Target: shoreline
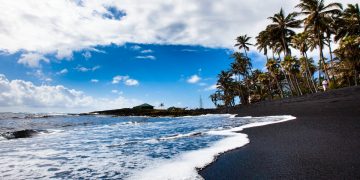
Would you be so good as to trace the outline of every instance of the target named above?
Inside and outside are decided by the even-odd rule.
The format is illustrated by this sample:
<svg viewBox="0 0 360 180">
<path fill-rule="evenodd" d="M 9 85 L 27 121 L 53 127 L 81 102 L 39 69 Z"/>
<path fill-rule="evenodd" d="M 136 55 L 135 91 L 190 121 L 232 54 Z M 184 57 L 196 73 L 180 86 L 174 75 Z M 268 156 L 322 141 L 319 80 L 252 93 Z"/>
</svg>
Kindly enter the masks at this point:
<svg viewBox="0 0 360 180">
<path fill-rule="evenodd" d="M 269 179 L 273 178 L 294 179 L 337 179 L 342 178 L 351 179 L 360 178 L 360 156 L 357 154 L 360 147 L 360 87 L 352 87 L 315 94 L 270 102 L 263 102 L 245 107 L 229 109 L 229 113 L 239 116 L 267 116 L 283 114 L 288 114 L 296 117 L 296 121 L 291 121 L 253 128 L 245 129 L 240 133 L 247 133 L 250 143 L 241 147 L 224 153 L 218 156 L 215 161 L 199 171 L 199 174 L 205 179 Z"/>
</svg>

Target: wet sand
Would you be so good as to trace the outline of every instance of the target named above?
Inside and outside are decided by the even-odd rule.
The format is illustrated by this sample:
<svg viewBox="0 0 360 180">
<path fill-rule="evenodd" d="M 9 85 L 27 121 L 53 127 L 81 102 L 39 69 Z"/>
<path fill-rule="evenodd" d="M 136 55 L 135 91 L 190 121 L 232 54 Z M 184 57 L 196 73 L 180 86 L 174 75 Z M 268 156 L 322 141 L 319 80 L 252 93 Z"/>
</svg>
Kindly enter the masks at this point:
<svg viewBox="0 0 360 180">
<path fill-rule="evenodd" d="M 248 145 L 226 153 L 219 156 L 217 160 L 199 172 L 205 179 L 308 179 L 360 179 L 360 87 L 347 88 L 293 98 L 269 102 L 264 102 L 245 107 L 230 110 L 230 113 L 235 113 L 242 116 L 294 115 L 298 119 L 287 122 L 260 127 L 247 129 L 241 132 L 248 134 L 250 141 Z"/>
</svg>

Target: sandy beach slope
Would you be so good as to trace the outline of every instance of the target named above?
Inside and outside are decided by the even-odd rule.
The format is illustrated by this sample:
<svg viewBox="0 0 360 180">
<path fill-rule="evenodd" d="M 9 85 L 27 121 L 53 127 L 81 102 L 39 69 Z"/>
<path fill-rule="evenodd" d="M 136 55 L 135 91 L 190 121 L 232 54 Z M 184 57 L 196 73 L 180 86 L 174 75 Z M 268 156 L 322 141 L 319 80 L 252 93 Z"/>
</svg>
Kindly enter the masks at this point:
<svg viewBox="0 0 360 180">
<path fill-rule="evenodd" d="M 297 116 L 296 120 L 272 125 L 247 129 L 242 132 L 249 134 L 250 144 L 229 152 L 222 155 L 213 163 L 199 172 L 206 179 L 317 179 L 360 179 L 360 87 L 350 87 L 306 96 L 270 102 L 265 102 L 247 107 L 230 110 L 240 116 L 292 115 Z"/>
</svg>

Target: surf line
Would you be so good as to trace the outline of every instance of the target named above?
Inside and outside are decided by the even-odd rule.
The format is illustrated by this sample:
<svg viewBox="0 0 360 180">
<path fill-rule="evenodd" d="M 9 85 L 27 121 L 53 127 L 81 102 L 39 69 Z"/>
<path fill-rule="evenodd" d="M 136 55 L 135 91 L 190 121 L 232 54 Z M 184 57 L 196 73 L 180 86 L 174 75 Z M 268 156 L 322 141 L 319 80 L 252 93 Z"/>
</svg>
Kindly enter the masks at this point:
<svg viewBox="0 0 360 180">
<path fill-rule="evenodd" d="M 238 148 L 250 143 L 250 141 L 247 134 L 238 132 L 248 128 L 256 127 L 285 122 L 296 119 L 296 117 L 288 115 L 283 116 L 267 116 L 261 118 L 267 118 L 274 119 L 273 121 L 261 122 L 256 122 L 229 129 L 228 130 L 212 131 L 207 132 L 207 134 L 215 135 L 228 136 L 220 141 L 215 142 L 212 146 L 205 148 L 197 150 L 187 152 L 179 155 L 179 156 L 169 160 L 165 160 L 156 164 L 151 167 L 146 168 L 128 179 L 147 179 L 150 177 L 155 180 L 159 179 L 204 179 L 198 174 L 197 170 L 205 167 L 211 163 L 215 160 L 217 156 L 228 151 Z"/>
</svg>

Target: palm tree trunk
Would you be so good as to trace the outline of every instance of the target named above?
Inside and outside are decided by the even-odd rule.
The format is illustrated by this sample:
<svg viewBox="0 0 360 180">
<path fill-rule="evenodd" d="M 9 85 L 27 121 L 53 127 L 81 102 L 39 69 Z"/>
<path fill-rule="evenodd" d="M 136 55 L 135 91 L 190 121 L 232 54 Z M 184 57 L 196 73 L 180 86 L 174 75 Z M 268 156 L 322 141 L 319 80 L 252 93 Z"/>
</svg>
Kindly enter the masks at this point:
<svg viewBox="0 0 360 180">
<path fill-rule="evenodd" d="M 314 93 L 313 89 L 311 85 L 309 77 L 306 72 L 303 74 L 303 75 L 306 82 L 306 84 L 311 93 Z"/>
<path fill-rule="evenodd" d="M 293 83 L 291 79 L 287 74 L 286 72 L 285 75 L 288 85 L 289 85 L 292 96 L 294 96 L 294 90 L 296 93 L 296 89 L 294 89 Z"/>
<path fill-rule="evenodd" d="M 325 76 L 326 74 L 326 79 L 329 79 L 329 76 L 328 72 L 324 58 L 323 51 L 323 46 L 320 36 L 319 32 L 318 34 L 319 50 L 320 55 L 320 59 L 323 64 L 324 68 Z M 321 82 L 319 77 L 319 83 L 321 86 Z"/>
<path fill-rule="evenodd" d="M 333 66 L 333 57 L 332 53 L 331 42 L 330 37 L 327 38 L 328 44 L 328 45 L 330 56 L 330 60 L 331 64 L 330 62 L 330 68 L 333 69 L 332 72 L 332 80 L 335 85 L 336 81 L 334 74 L 334 70 L 332 66 Z"/>
<path fill-rule="evenodd" d="M 354 77 L 355 82 L 355 86 L 358 86 L 358 79 L 357 81 L 358 77 L 358 73 L 356 69 L 356 66 L 354 70 L 355 74 L 355 79 Z"/>
<path fill-rule="evenodd" d="M 246 48 L 245 50 L 245 46 L 244 48 L 245 55 L 248 59 Z"/>
<path fill-rule="evenodd" d="M 313 87 L 316 93 L 317 93 L 317 89 L 313 78 L 311 73 L 309 64 L 308 59 L 307 53 L 305 52 L 304 51 L 303 55 L 306 59 L 305 64 L 306 62 L 305 66 L 306 64 L 306 69 L 308 76 L 309 80 L 310 80 Z"/>
<path fill-rule="evenodd" d="M 302 95 L 304 94 L 302 92 L 300 86 L 298 82 L 298 80 L 295 74 L 294 76 L 295 82 L 297 86 L 298 90 L 301 96 Z"/>
<path fill-rule="evenodd" d="M 276 75 L 273 76 L 276 78 L 274 78 L 277 84 L 278 88 L 280 91 L 281 98 L 284 98 L 284 94 L 282 88 L 282 87 L 279 82 L 276 76 Z"/>
</svg>

